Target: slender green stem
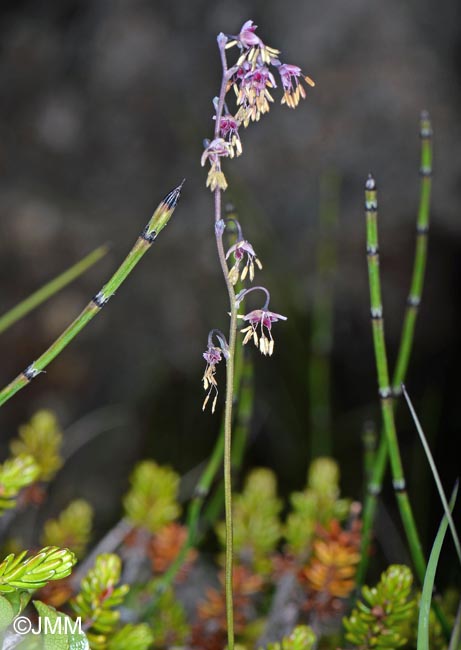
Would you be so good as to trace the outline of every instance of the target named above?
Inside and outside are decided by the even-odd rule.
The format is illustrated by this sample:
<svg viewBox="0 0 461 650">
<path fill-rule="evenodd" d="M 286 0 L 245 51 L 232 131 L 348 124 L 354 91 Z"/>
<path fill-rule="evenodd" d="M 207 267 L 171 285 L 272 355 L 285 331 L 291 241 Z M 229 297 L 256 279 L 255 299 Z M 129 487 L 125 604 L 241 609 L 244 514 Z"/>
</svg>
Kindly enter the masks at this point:
<svg viewBox="0 0 461 650">
<path fill-rule="evenodd" d="M 423 112 L 420 120 L 421 156 L 420 171 L 421 181 L 419 205 L 416 228 L 417 237 L 411 284 L 404 319 L 396 365 L 392 380 L 393 392 L 394 396 L 398 396 L 401 391 L 400 386 L 405 380 L 414 337 L 414 330 L 422 294 L 425 273 L 427 253 L 427 242 L 429 227 L 432 166 L 432 130 L 430 118 L 427 112 Z M 388 455 L 387 438 L 382 432 L 371 476 L 368 483 L 363 515 L 362 542 L 361 557 L 357 574 L 357 585 L 363 584 L 369 560 L 369 550 L 378 500 L 388 462 Z"/>
<path fill-rule="evenodd" d="M 104 245 L 97 248 L 74 265 L 30 295 L 10 310 L 0 317 L 0 334 L 7 330 L 11 326 L 42 304 L 85 272 L 107 254 L 108 247 Z"/>
<path fill-rule="evenodd" d="M 319 221 L 320 229 L 316 254 L 316 262 L 315 291 L 312 304 L 310 347 L 310 353 L 308 369 L 308 379 L 310 414 L 310 453 L 311 459 L 324 455 L 332 455 L 331 408 L 331 367 L 330 359 L 333 337 L 333 288 L 332 281 L 336 263 L 336 245 L 335 232 L 338 216 L 339 190 L 339 178 L 334 172 L 323 174 L 321 181 Z"/>
<path fill-rule="evenodd" d="M 168 223 L 173 213 L 180 195 L 182 184 L 166 196 L 159 205 L 132 249 L 122 264 L 101 290 L 88 304 L 81 313 L 52 344 L 49 348 L 0 392 L 0 407 L 20 390 L 29 384 L 31 380 L 41 373 L 54 359 L 96 315 L 114 294 L 150 247 L 158 235 Z"/>
<path fill-rule="evenodd" d="M 383 312 L 381 296 L 377 218 L 377 195 L 375 181 L 370 175 L 366 183 L 365 200 L 367 231 L 367 253 L 373 338 L 384 432 L 387 440 L 393 481 L 393 486 L 415 569 L 421 583 L 423 582 L 426 569 L 426 565 L 406 488 L 404 475 L 396 433 L 392 395 L 390 386 L 384 330 Z"/>
<path fill-rule="evenodd" d="M 232 451 L 232 475 L 236 475 L 240 469 L 248 436 L 253 406 L 254 393 L 253 374 L 253 365 L 250 355 L 245 355 L 241 343 L 236 347 L 235 378 L 235 386 L 240 387 L 234 392 L 235 412 Z M 204 511 L 204 521 L 211 526 L 219 517 L 222 507 L 224 491 L 224 486 L 222 481 L 216 488 Z M 235 395 L 239 395 L 236 401 Z"/>
</svg>

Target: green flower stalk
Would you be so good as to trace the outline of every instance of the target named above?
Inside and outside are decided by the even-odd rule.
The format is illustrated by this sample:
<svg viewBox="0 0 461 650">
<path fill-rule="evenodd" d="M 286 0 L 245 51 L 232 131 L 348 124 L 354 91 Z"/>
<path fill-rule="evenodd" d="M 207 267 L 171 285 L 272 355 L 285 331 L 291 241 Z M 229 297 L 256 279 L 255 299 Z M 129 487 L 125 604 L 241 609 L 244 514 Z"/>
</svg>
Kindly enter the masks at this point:
<svg viewBox="0 0 461 650">
<path fill-rule="evenodd" d="M 45 352 L 32 363 L 8 385 L 0 393 L 0 407 L 20 390 L 26 386 L 48 366 L 91 320 L 97 315 L 115 293 L 144 255 L 151 247 L 158 235 L 168 223 L 178 202 L 182 186 L 182 183 L 162 200 L 136 242 L 134 246 L 122 264 L 110 279 L 88 304 L 82 312 L 54 342 Z"/>
</svg>

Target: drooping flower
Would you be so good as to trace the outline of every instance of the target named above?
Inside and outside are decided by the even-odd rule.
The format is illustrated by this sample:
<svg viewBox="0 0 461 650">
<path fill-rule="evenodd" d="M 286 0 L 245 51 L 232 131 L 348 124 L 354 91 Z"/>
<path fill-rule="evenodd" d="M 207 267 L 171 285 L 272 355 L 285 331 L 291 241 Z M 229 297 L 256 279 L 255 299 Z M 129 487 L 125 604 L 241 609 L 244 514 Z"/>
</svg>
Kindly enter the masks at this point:
<svg viewBox="0 0 461 650">
<path fill-rule="evenodd" d="M 212 192 L 217 188 L 224 190 L 227 188 L 227 181 L 221 169 L 220 158 L 223 157 L 234 157 L 234 150 L 230 143 L 225 141 L 223 138 L 215 138 L 212 142 L 207 142 L 201 158 L 201 166 L 205 165 L 208 159 L 210 163 L 210 169 L 208 173 L 206 185 Z"/>
<path fill-rule="evenodd" d="M 291 108 L 296 108 L 301 98 L 305 99 L 306 95 L 305 88 L 301 85 L 300 80 L 303 80 L 312 87 L 315 87 L 315 82 L 309 77 L 304 75 L 300 67 L 289 64 L 279 64 L 275 63 L 278 69 L 284 91 L 284 94 L 281 103 L 286 105 Z"/>
<path fill-rule="evenodd" d="M 233 253 L 235 262 L 231 268 L 230 268 L 228 276 L 231 283 L 235 285 L 239 278 L 243 282 L 248 274 L 251 282 L 254 278 L 254 264 L 261 270 L 262 269 L 262 265 L 250 243 L 244 239 L 240 239 L 237 243 L 230 247 L 226 254 L 226 261 Z M 246 257 L 246 261 L 244 263 L 242 271 L 240 273 L 240 267 L 242 262 Z"/>
<path fill-rule="evenodd" d="M 207 363 L 202 380 L 204 389 L 207 393 L 202 406 L 202 410 L 204 410 L 212 394 L 214 394 L 212 405 L 212 413 L 214 413 L 218 394 L 218 390 L 216 376 L 216 366 L 223 358 L 228 359 L 229 355 L 228 344 L 224 335 L 219 329 L 213 329 L 209 332 L 207 350 L 202 354 Z M 219 346 L 213 345 L 213 335 L 218 339 Z"/>
<path fill-rule="evenodd" d="M 256 309 L 243 316 L 242 319 L 250 324 L 240 331 L 245 334 L 243 342 L 245 345 L 251 338 L 262 354 L 271 356 L 274 348 L 274 340 L 272 336 L 272 323 L 282 320 L 287 320 L 287 317 L 277 313 L 272 312 L 266 309 Z M 259 329 L 259 338 L 258 335 L 258 327 Z"/>
<path fill-rule="evenodd" d="M 222 359 L 222 352 L 220 348 L 212 345 L 208 345 L 207 350 L 202 354 L 207 363 L 205 371 L 202 380 L 204 389 L 207 393 L 202 406 L 202 410 L 204 410 L 213 392 L 214 395 L 212 403 L 212 414 L 215 410 L 218 393 L 217 381 L 215 376 L 216 372 L 216 366 Z"/>
</svg>

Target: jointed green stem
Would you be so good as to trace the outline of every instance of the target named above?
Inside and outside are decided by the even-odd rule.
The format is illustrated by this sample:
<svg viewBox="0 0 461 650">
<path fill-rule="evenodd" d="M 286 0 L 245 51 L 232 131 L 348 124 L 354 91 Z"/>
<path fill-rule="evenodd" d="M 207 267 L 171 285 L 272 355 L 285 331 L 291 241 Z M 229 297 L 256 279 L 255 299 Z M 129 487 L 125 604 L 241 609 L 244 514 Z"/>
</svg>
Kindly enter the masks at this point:
<svg viewBox="0 0 461 650">
<path fill-rule="evenodd" d="M 0 317 L 0 333 L 2 333 L 37 307 L 42 304 L 67 285 L 84 273 L 106 255 L 108 249 L 105 245 L 99 247 L 90 253 L 74 265 L 30 295 L 25 299 L 10 310 Z"/>
<path fill-rule="evenodd" d="M 393 395 L 398 396 L 401 392 L 401 384 L 405 381 L 414 335 L 414 330 L 421 299 L 426 265 L 427 249 L 427 241 L 429 226 L 432 165 L 432 129 L 430 119 L 426 111 L 421 114 L 420 128 L 421 146 L 421 164 L 420 168 L 421 182 L 420 197 L 416 228 L 417 238 L 411 285 L 404 319 L 396 365 L 392 381 Z M 382 431 L 370 480 L 364 506 L 363 519 L 361 559 L 359 565 L 357 575 L 357 584 L 362 585 L 368 564 L 368 554 L 377 504 L 388 460 L 387 438 Z"/>
<path fill-rule="evenodd" d="M 426 565 L 407 492 L 396 432 L 391 388 L 390 388 L 384 332 L 379 265 L 379 256 L 377 222 L 377 195 L 374 179 L 370 176 L 367 181 L 365 195 L 367 230 L 367 252 L 372 322 L 373 338 L 384 432 L 389 452 L 394 488 L 410 551 L 417 575 L 422 584 L 424 578 Z"/>
<path fill-rule="evenodd" d="M 81 313 L 42 355 L 37 359 L 22 373 L 0 392 L 0 407 L 47 367 L 54 359 L 96 315 L 114 294 L 150 247 L 158 235 L 168 223 L 173 213 L 180 195 L 182 184 L 166 196 L 159 205 L 132 249 L 122 264 L 97 295 L 92 299 Z"/>
</svg>

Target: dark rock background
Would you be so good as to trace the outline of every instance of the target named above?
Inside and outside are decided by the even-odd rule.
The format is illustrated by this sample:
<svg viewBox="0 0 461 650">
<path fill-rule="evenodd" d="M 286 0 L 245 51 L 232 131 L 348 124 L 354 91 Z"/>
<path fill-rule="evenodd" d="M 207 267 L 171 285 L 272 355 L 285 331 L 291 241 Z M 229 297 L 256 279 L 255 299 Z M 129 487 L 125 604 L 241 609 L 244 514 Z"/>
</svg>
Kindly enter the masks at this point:
<svg viewBox="0 0 461 650">
<path fill-rule="evenodd" d="M 428 279 L 408 385 L 432 441 L 448 490 L 459 471 L 459 326 L 461 157 L 460 98 L 461 44 L 460 11 L 454 0 L 398 1 L 339 0 L 274 2 L 205 0 L 176 2 L 137 0 L 4 0 L 0 7 L 0 307 L 5 310 L 102 242 L 111 242 L 111 254 L 91 272 L 1 337 L 1 380 L 4 384 L 32 361 L 82 308 L 126 253 L 161 197 L 184 177 L 188 179 L 173 221 L 109 306 L 50 367 L 48 371 L 1 410 L 3 442 L 39 407 L 54 407 L 74 440 L 95 436 L 75 454 L 53 493 L 50 509 L 79 493 L 96 502 L 102 528 L 116 517 L 128 472 L 136 458 L 150 454 L 185 473 L 209 453 L 219 418 L 201 414 L 202 353 L 210 327 L 226 327 L 226 300 L 213 242 L 212 203 L 199 162 L 203 138 L 212 134 L 212 97 L 217 92 L 220 73 L 215 37 L 219 31 L 237 32 L 244 20 L 253 17 L 265 42 L 282 49 L 286 61 L 301 65 L 318 84 L 294 113 L 276 103 L 267 117 L 244 133 L 244 155 L 227 166 L 233 199 L 246 233 L 265 263 L 263 281 L 272 291 L 274 309 L 290 316 L 286 325 L 278 327 L 275 359 L 255 358 L 257 400 L 247 464 L 267 464 L 278 470 L 283 492 L 302 485 L 308 461 L 307 340 L 320 179 L 325 170 L 334 169 L 342 180 L 333 364 L 334 451 L 342 466 L 345 493 L 361 497 L 361 430 L 364 419 L 378 415 L 364 254 L 363 182 L 371 169 L 379 182 L 382 263 L 387 333 L 391 359 L 396 351 L 412 261 L 419 164 L 418 115 L 423 107 L 431 111 L 435 132 L 435 171 Z M 440 513 L 427 481 L 414 429 L 403 412 L 401 428 L 402 444 L 414 494 L 424 491 L 419 520 L 429 540 Z"/>
</svg>

